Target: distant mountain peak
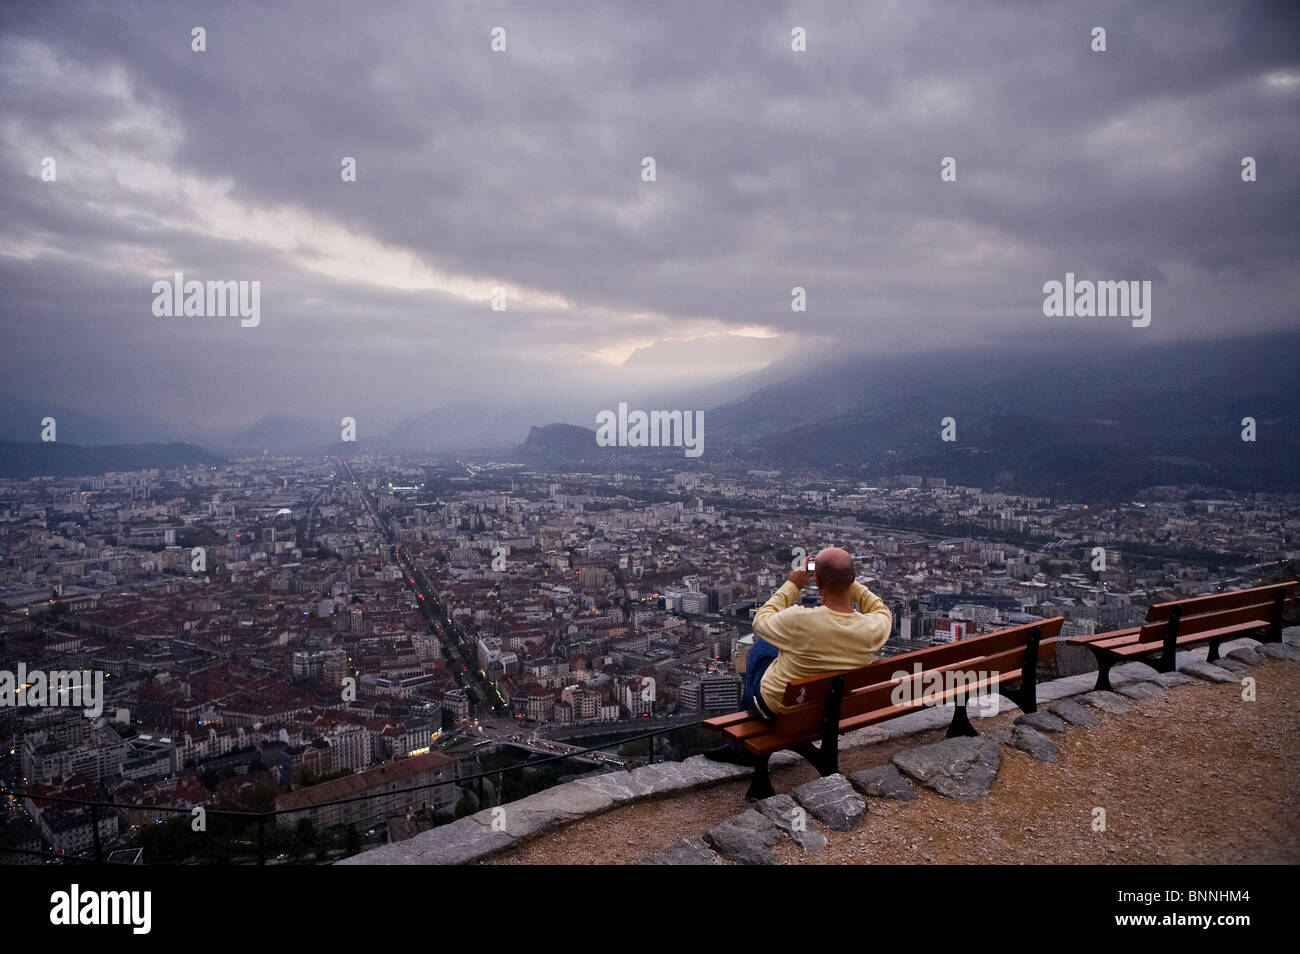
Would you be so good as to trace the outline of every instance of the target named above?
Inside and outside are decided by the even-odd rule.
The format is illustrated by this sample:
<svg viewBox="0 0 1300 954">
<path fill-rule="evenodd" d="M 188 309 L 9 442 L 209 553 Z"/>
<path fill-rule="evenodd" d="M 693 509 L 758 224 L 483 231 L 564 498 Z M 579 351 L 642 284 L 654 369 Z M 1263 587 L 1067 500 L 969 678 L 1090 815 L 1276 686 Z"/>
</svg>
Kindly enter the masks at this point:
<svg viewBox="0 0 1300 954">
<path fill-rule="evenodd" d="M 596 434 L 594 430 L 566 423 L 552 423 L 540 426 L 532 426 L 526 439 L 516 450 L 515 455 L 524 460 L 541 460 L 555 462 L 583 460 L 594 457 L 604 450 L 596 442 Z"/>
</svg>

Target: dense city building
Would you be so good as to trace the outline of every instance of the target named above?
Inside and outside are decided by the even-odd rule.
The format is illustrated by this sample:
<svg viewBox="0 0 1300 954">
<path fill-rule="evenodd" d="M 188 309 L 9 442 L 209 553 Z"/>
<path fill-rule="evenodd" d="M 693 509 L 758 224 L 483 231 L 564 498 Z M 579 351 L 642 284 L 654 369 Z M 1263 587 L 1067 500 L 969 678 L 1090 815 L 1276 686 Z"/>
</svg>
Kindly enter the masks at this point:
<svg viewBox="0 0 1300 954">
<path fill-rule="evenodd" d="M 803 556 L 834 544 L 854 554 L 858 579 L 886 601 L 895 619 L 883 657 L 1059 614 L 1070 636 L 1133 625 L 1152 601 L 1254 585 L 1274 562 L 1299 557 L 1300 509 L 1295 495 L 1208 493 L 1199 488 L 1161 487 L 1113 509 L 968 487 L 925 473 L 868 481 L 747 468 L 550 474 L 486 460 L 472 470 L 399 457 L 312 460 L 267 457 L 223 466 L 0 482 L 0 638 L 5 668 L 90 673 L 101 681 L 97 712 L 60 705 L 0 707 L 3 780 L 12 790 L 85 790 L 119 804 L 227 805 L 252 799 L 283 809 L 281 826 L 306 818 L 322 828 L 374 825 L 392 816 L 448 817 L 466 791 L 451 783 L 406 799 L 388 796 L 394 786 L 444 780 L 457 757 L 488 744 L 526 746 L 567 733 L 619 732 L 621 723 L 669 726 L 736 710 L 754 614 Z M 84 849 L 90 828 L 81 815 L 30 799 L 12 808 L 4 829 L 16 847 L 37 840 L 56 851 Z M 124 807 L 100 833 L 105 845 L 129 841 L 149 811 Z M 335 799 L 373 793 L 348 807 Z M 815 585 L 802 601 L 817 606 Z"/>
</svg>

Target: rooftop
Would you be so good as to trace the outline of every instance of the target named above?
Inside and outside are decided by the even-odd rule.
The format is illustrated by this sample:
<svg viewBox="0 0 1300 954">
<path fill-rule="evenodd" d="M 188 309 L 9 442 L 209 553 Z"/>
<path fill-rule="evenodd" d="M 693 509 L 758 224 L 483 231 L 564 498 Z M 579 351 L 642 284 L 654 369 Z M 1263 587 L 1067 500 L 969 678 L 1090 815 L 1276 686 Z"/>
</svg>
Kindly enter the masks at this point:
<svg viewBox="0 0 1300 954">
<path fill-rule="evenodd" d="M 430 752 L 382 765 L 364 772 L 353 774 L 287 793 L 276 798 L 276 808 L 280 811 L 303 809 L 340 799 L 367 794 L 388 785 L 405 782 L 424 772 L 455 766 L 454 760 L 440 753 Z"/>
</svg>

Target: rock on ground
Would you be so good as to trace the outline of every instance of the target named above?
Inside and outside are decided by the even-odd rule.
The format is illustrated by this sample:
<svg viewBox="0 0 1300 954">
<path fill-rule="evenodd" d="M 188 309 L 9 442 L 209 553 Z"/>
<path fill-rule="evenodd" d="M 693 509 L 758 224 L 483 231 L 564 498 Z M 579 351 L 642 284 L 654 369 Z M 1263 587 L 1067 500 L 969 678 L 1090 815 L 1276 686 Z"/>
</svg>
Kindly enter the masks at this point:
<svg viewBox="0 0 1300 954">
<path fill-rule="evenodd" d="M 1051 704 L 1050 709 L 1053 713 L 1072 725 L 1084 727 L 1095 727 L 1101 725 L 1101 720 L 1077 702 L 1069 699 L 1063 699 Z"/>
<path fill-rule="evenodd" d="M 720 823 L 704 835 L 704 841 L 713 847 L 725 859 L 743 864 L 775 864 L 775 856 L 771 849 L 783 836 L 780 828 L 768 818 L 753 808 Z"/>
<path fill-rule="evenodd" d="M 1220 683 L 1237 682 L 1236 675 L 1216 665 L 1202 661 L 1193 661 L 1184 665 L 1180 671 L 1207 681 Z"/>
<path fill-rule="evenodd" d="M 1001 766 L 1002 752 L 996 740 L 984 736 L 948 738 L 940 742 L 915 748 L 896 754 L 892 761 L 902 772 L 944 796 L 965 801 L 974 801 L 988 794 Z"/>
<path fill-rule="evenodd" d="M 868 796 L 906 801 L 915 799 L 915 788 L 910 780 L 903 777 L 896 766 L 891 763 L 862 770 L 848 776 L 850 783 L 863 794 Z"/>
<path fill-rule="evenodd" d="M 807 854 L 816 855 L 825 847 L 827 839 L 824 835 L 807 827 L 806 813 L 789 794 L 778 794 L 756 802 L 753 807 L 770 820 L 802 847 Z"/>
<path fill-rule="evenodd" d="M 1155 682 L 1135 681 L 1117 687 L 1115 692 L 1128 698 L 1140 701 L 1160 696 L 1164 694 L 1166 690 Z"/>
<path fill-rule="evenodd" d="M 1046 735 L 1026 725 L 1021 724 L 1013 726 L 1012 733 L 1012 745 L 1016 748 L 1026 752 L 1036 760 L 1046 762 L 1056 762 L 1059 749 L 1058 744 Z"/>
<path fill-rule="evenodd" d="M 668 848 L 640 860 L 637 864 L 642 865 L 720 865 L 723 861 L 702 840 L 686 838 Z"/>
<path fill-rule="evenodd" d="M 1041 733 L 1055 733 L 1065 731 L 1068 727 L 1065 721 L 1049 711 L 1042 710 L 1032 713 L 1025 713 L 1019 716 L 1014 720 L 1013 725 L 1029 727 Z"/>
<path fill-rule="evenodd" d="M 1076 701 L 1103 712 L 1111 714 L 1126 714 L 1132 711 L 1132 706 L 1121 696 L 1116 692 L 1101 690 L 1097 690 L 1076 696 Z"/>
<path fill-rule="evenodd" d="M 1257 648 L 1249 647 L 1241 647 L 1231 651 L 1226 654 L 1226 658 L 1238 661 L 1249 666 L 1255 666 L 1263 663 L 1266 657 L 1261 654 Z"/>
<path fill-rule="evenodd" d="M 1190 677 L 1180 672 L 1168 672 L 1164 673 L 1158 673 L 1150 680 L 1154 683 L 1168 689 L 1183 685 L 1187 685 L 1196 681 Z"/>
<path fill-rule="evenodd" d="M 867 801 L 855 791 L 853 787 L 843 775 L 837 773 L 798 785 L 791 794 L 816 819 L 836 831 L 847 831 L 860 826 L 867 811 Z"/>
<path fill-rule="evenodd" d="M 1300 647 L 1287 643 L 1265 643 L 1260 648 L 1261 655 L 1271 658 L 1292 661 L 1300 661 Z"/>
</svg>

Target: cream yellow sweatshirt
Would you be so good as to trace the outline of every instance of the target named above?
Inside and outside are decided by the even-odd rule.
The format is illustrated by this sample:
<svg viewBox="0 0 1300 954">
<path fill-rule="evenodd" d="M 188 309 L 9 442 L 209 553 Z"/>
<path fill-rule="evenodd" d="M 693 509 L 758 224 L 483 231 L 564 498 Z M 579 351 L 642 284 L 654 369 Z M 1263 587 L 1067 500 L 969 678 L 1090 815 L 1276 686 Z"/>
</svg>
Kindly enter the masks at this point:
<svg viewBox="0 0 1300 954">
<path fill-rule="evenodd" d="M 848 598 L 859 606 L 859 612 L 837 612 L 823 605 L 815 608 L 793 605 L 800 598 L 800 590 L 788 580 L 756 613 L 753 619 L 753 631 L 781 651 L 764 674 L 760 688 L 764 701 L 773 713 L 788 711 L 781 701 L 788 683 L 794 680 L 830 672 L 856 669 L 868 664 L 887 640 L 892 628 L 892 615 L 881 599 L 860 583 L 854 581 Z"/>
</svg>

